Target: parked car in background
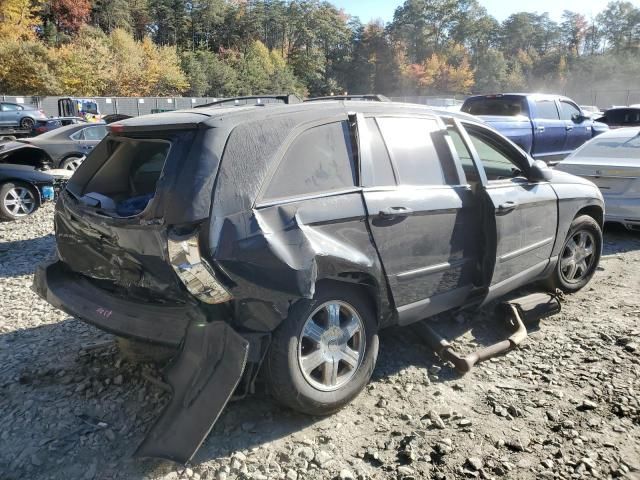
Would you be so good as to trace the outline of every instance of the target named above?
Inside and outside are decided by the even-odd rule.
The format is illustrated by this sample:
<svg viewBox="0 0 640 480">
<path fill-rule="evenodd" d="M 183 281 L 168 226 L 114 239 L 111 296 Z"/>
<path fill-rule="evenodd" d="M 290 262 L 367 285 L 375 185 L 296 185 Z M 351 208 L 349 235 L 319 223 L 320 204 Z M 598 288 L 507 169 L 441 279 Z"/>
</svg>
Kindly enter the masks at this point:
<svg viewBox="0 0 640 480">
<path fill-rule="evenodd" d="M 31 106 L 8 102 L 0 102 L 0 127 L 13 127 L 28 130 L 32 130 L 37 120 L 43 120 L 47 118 L 46 114 L 41 110 L 31 107 Z"/>
<path fill-rule="evenodd" d="M 54 186 L 56 179 L 51 175 L 28 166 L 0 164 L 0 219 L 7 220 L 16 220 L 30 215 L 45 202 L 54 200 L 55 194 Z"/>
<path fill-rule="evenodd" d="M 640 126 L 640 108 L 630 107 L 617 107 L 606 110 L 604 113 L 597 121 L 605 124 L 610 128 L 631 127 Z"/>
<path fill-rule="evenodd" d="M 496 129 L 535 158 L 550 161 L 563 158 L 588 140 L 608 129 L 606 125 L 596 123 L 581 111 L 575 102 L 568 98 L 555 95 L 531 94 L 494 94 L 468 97 L 462 106 L 461 111 L 477 116 Z"/>
<path fill-rule="evenodd" d="M 376 365 L 379 328 L 395 325 L 407 325 L 447 310 L 486 303 L 529 283 L 544 279 L 552 287 L 573 293 L 588 284 L 598 264 L 602 245 L 603 199 L 594 183 L 550 168 L 532 158 L 493 129 L 469 115 L 434 110 L 417 105 L 369 101 L 318 101 L 298 104 L 203 108 L 144 116 L 109 125 L 110 133 L 72 176 L 56 205 L 55 221 L 58 259 L 37 269 L 33 287 L 44 299 L 75 317 L 120 336 L 176 349 L 167 377 L 174 396 L 137 451 L 137 455 L 166 458 L 183 463 L 190 460 L 235 390 L 240 397 L 250 391 L 256 373 L 262 371 L 270 391 L 283 405 L 314 415 L 330 414 L 349 402 L 365 387 Z"/>
<path fill-rule="evenodd" d="M 590 105 L 580 105 L 580 108 L 585 116 L 587 116 L 590 118 L 597 118 L 601 117 L 603 113 L 602 111 L 599 107 Z"/>
<path fill-rule="evenodd" d="M 78 117 L 52 117 L 45 120 L 37 120 L 35 124 L 33 129 L 33 133 L 37 135 L 50 131 L 63 126 L 79 124 L 84 124 L 88 123 L 82 118 Z"/>
<path fill-rule="evenodd" d="M 586 178 L 596 184 L 602 192 L 605 200 L 605 220 L 622 224 L 629 229 L 640 230 L 640 128 L 621 128 L 606 133 L 588 142 L 557 165 L 556 169 Z"/>
<path fill-rule="evenodd" d="M 0 161 L 7 163 L 29 165 L 36 167 L 47 166 L 51 168 L 74 170 L 78 167 L 86 155 L 107 135 L 106 124 L 96 124 L 80 123 L 58 128 L 35 137 L 17 140 L 0 144 Z"/>
</svg>

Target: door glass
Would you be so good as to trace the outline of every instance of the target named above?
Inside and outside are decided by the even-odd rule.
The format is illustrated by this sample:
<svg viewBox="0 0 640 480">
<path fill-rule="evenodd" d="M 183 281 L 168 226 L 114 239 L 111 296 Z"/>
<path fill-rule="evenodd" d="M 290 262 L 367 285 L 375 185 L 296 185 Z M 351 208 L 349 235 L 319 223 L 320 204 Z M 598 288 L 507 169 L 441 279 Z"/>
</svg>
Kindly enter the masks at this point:
<svg viewBox="0 0 640 480">
<path fill-rule="evenodd" d="M 97 126 L 93 127 L 88 127 L 83 130 L 84 134 L 84 140 L 100 140 L 106 136 L 107 132 L 105 126 Z"/>
<path fill-rule="evenodd" d="M 445 185 L 443 172 L 438 154 L 430 135 L 439 130 L 436 120 L 419 118 L 379 117 L 377 121 L 389 152 L 397 170 L 400 184 L 409 185 Z"/>
<path fill-rule="evenodd" d="M 370 143 L 372 166 L 372 182 L 373 186 L 392 186 L 396 185 L 395 177 L 392 168 L 388 152 L 383 140 L 376 122 L 374 118 L 365 118 L 366 125 L 370 135 Z"/>
<path fill-rule="evenodd" d="M 580 110 L 574 105 L 570 103 L 565 101 L 561 101 L 561 119 L 566 120 L 573 120 L 573 116 L 580 115 Z"/>
<path fill-rule="evenodd" d="M 2 104 L 2 111 L 17 111 L 22 109 L 17 105 L 11 104 L 10 104 Z"/>
<path fill-rule="evenodd" d="M 451 138 L 453 143 L 466 178 L 467 182 L 471 183 L 475 183 L 479 181 L 479 177 L 470 153 L 463 141 L 459 132 L 454 129 L 449 129 L 448 133 Z"/>
<path fill-rule="evenodd" d="M 557 108 L 555 102 L 551 100 L 538 100 L 536 102 L 537 118 L 542 119 L 551 119 L 558 120 L 559 116 Z"/>
<path fill-rule="evenodd" d="M 488 137 L 472 131 L 468 131 L 472 143 L 479 157 L 489 181 L 514 178 L 522 175 L 517 163 L 510 159 L 508 155 L 502 151 L 496 140 L 489 139 Z"/>
<path fill-rule="evenodd" d="M 264 198 L 271 199 L 326 192 L 355 186 L 356 178 L 349 130 L 347 122 L 336 122 L 312 128 L 300 134 L 293 142 L 280 162 L 279 166 L 266 191 Z"/>
</svg>

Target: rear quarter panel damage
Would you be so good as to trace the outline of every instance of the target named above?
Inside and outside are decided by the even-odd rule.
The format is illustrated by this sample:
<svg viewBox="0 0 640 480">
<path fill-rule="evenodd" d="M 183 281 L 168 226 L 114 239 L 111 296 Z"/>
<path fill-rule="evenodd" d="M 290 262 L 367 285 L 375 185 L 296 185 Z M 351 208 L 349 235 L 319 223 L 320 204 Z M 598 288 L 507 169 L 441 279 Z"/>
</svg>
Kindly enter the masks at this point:
<svg viewBox="0 0 640 480">
<path fill-rule="evenodd" d="M 237 303 L 235 321 L 244 328 L 260 331 L 272 331 L 287 316 L 290 306 L 300 298 L 313 298 L 317 283 L 322 280 L 332 280 L 361 283 L 373 290 L 379 317 L 385 320 L 389 312 L 389 302 L 381 264 L 366 223 L 366 212 L 361 192 L 355 191 L 351 193 L 262 207 L 225 219 L 219 233 L 219 242 L 214 257 L 217 264 L 233 282 L 232 293 L 242 300 Z"/>
</svg>

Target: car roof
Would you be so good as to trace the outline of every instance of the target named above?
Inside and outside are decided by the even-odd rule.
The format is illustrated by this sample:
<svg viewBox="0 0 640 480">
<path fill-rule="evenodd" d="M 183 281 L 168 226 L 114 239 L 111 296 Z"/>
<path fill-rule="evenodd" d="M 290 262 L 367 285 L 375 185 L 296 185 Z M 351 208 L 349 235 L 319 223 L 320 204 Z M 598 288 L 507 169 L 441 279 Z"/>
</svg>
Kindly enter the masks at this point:
<svg viewBox="0 0 640 480">
<path fill-rule="evenodd" d="M 453 112 L 417 104 L 394 102 L 380 102 L 349 100 L 327 100 L 319 102 L 308 102 L 292 104 L 283 104 L 277 103 L 258 105 L 223 107 L 217 106 L 167 112 L 136 117 L 113 123 L 108 127 L 113 131 L 122 130 L 131 131 L 140 130 L 176 128 L 181 129 L 196 128 L 201 124 L 208 127 L 214 127 L 226 122 L 239 124 L 248 121 L 265 120 L 271 117 L 293 114 L 307 114 L 310 120 L 333 116 L 346 113 L 410 114 L 431 115 L 438 117 L 453 117 L 480 124 L 484 123 L 479 118 L 460 112 Z"/>
<path fill-rule="evenodd" d="M 29 140 L 45 140 L 52 139 L 60 137 L 67 137 L 75 132 L 88 127 L 97 126 L 101 126 L 105 127 L 107 124 L 99 123 L 84 123 L 72 124 L 64 126 L 51 130 Z"/>
<path fill-rule="evenodd" d="M 612 129 L 604 132 L 596 137 L 594 139 L 599 139 L 606 138 L 613 139 L 617 138 L 623 140 L 627 140 L 636 136 L 640 135 L 640 127 L 624 127 L 622 128 Z"/>
</svg>

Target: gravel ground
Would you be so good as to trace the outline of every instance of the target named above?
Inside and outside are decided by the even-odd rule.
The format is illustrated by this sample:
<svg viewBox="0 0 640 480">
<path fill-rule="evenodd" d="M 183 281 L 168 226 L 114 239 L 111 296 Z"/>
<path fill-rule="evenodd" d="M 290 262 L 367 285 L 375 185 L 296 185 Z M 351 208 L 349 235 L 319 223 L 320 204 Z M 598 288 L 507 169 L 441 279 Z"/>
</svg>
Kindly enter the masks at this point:
<svg viewBox="0 0 640 480">
<path fill-rule="evenodd" d="M 51 206 L 20 222 L 0 224 L 0 479 L 191 479 L 276 478 L 295 479 L 478 478 L 640 478 L 640 235 L 612 227 L 605 231 L 605 250 L 600 269 L 588 288 L 567 298 L 561 314 L 542 321 L 520 348 L 483 364 L 462 378 L 419 342 L 412 328 L 383 331 L 378 365 L 367 389 L 349 406 L 329 418 L 309 418 L 278 407 L 263 393 L 229 405 L 189 468 L 179 468 L 169 462 L 133 459 L 131 455 L 169 398 L 153 380 L 158 374 L 155 366 L 129 362 L 120 356 L 113 338 L 54 309 L 29 290 L 35 266 L 50 255 L 54 246 Z M 464 350 L 494 340 L 499 330 L 489 311 L 442 317 L 437 327 Z"/>
</svg>

